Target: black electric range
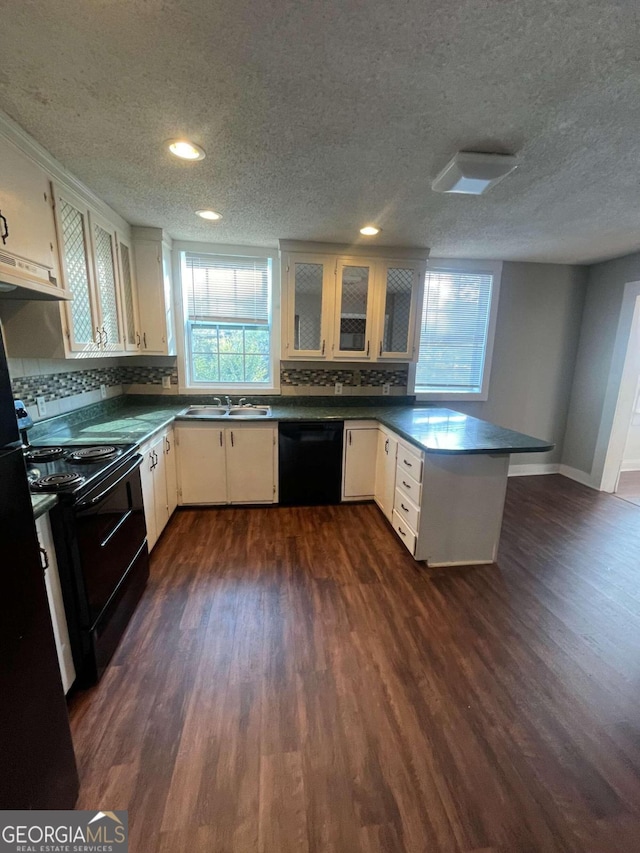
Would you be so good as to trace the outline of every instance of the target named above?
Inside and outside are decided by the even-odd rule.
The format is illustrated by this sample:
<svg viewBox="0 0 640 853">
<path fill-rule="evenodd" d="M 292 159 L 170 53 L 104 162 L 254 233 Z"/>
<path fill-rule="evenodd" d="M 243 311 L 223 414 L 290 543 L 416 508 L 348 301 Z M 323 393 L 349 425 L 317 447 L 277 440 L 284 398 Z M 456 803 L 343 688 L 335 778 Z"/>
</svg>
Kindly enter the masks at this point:
<svg viewBox="0 0 640 853">
<path fill-rule="evenodd" d="M 134 444 L 29 447 L 24 451 L 31 493 L 49 493 L 58 496 L 58 503 L 49 513 L 51 523 L 76 673 L 80 684 L 90 684 L 98 680 L 115 651 L 142 594 L 149 574 L 148 553 L 140 471 L 142 459 Z"/>
<path fill-rule="evenodd" d="M 54 493 L 67 501 L 76 502 L 107 478 L 111 472 L 126 463 L 135 453 L 135 445 L 131 444 L 108 445 L 34 446 L 26 448 L 24 453 L 30 487 L 33 493 Z"/>
</svg>

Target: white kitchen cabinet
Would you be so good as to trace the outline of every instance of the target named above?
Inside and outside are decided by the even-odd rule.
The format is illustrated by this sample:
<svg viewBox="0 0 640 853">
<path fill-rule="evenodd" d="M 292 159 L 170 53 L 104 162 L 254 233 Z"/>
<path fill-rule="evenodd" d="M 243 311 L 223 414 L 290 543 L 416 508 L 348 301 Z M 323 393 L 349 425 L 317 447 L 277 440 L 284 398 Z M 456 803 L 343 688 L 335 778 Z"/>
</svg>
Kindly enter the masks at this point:
<svg viewBox="0 0 640 853">
<path fill-rule="evenodd" d="M 293 256 L 283 267 L 283 277 L 287 282 L 285 290 L 289 298 L 282 301 L 283 358 L 318 359 L 329 357 L 332 344 L 335 277 L 336 260 L 330 256 L 308 254 Z"/>
<path fill-rule="evenodd" d="M 175 426 L 175 436 L 177 445 L 178 493 L 178 504 L 183 505 L 202 505 L 223 504 L 227 502 L 227 485 L 225 439 L 226 435 L 224 427 L 211 423 L 180 423 Z"/>
<path fill-rule="evenodd" d="M 377 425 L 370 421 L 346 421 L 344 429 L 343 458 L 343 481 L 342 496 L 343 500 L 360 500 L 373 498 L 375 493 L 377 447 L 378 431 Z"/>
<path fill-rule="evenodd" d="M 133 227 L 132 234 L 138 297 L 139 329 L 141 336 L 140 353 L 152 355 L 176 355 L 175 322 L 173 307 L 171 260 L 171 241 L 160 228 Z"/>
<path fill-rule="evenodd" d="M 228 427 L 226 445 L 228 502 L 241 504 L 254 503 L 273 503 L 276 499 L 275 459 L 276 455 L 277 429 L 272 428 L 252 427 L 247 425 L 238 429 Z"/>
<path fill-rule="evenodd" d="M 235 424 L 231 426 L 221 426 L 218 422 L 196 423 L 179 422 L 175 429 L 177 445 L 179 504 L 192 505 L 277 503 L 277 428 L 271 424 Z"/>
<path fill-rule="evenodd" d="M 48 513 L 36 519 L 36 528 L 45 570 L 45 582 L 62 682 L 65 693 L 69 691 L 76 678 L 62 593 L 57 562 Z"/>
<path fill-rule="evenodd" d="M 34 299 L 49 294 L 54 297 L 59 293 L 58 270 L 55 226 L 51 204 L 49 178 L 45 171 L 9 140 L 0 135 L 0 280 L 32 291 Z"/>
<path fill-rule="evenodd" d="M 417 359 L 417 340 L 428 250 L 394 249 L 399 257 L 391 257 L 389 249 L 379 249 L 372 257 L 351 250 L 348 254 L 337 251 L 340 247 L 325 246 L 295 241 L 280 241 L 282 257 L 283 316 L 282 327 L 282 358 L 288 360 L 391 361 L 409 361 Z"/>
<path fill-rule="evenodd" d="M 123 344 L 125 351 L 133 353 L 139 353 L 141 349 L 142 337 L 140 331 L 137 288 L 134 270 L 133 252 L 130 241 L 121 233 L 116 231 L 116 240 L 121 298 Z"/>
<path fill-rule="evenodd" d="M 122 329 L 122 310 L 118 276 L 117 251 L 116 235 L 113 228 L 106 220 L 90 211 L 89 218 L 91 228 L 92 250 L 96 296 L 98 327 L 101 349 L 104 353 L 115 354 L 125 351 Z"/>
<path fill-rule="evenodd" d="M 417 561 L 425 561 L 431 566 L 453 566 L 491 563 L 495 561 L 499 542 L 510 455 L 426 453 L 384 427 L 380 430 L 397 443 L 395 483 L 387 467 L 391 461 L 382 458 L 381 444 L 378 445 L 378 461 L 376 471 L 376 502 L 389 520 L 400 539 Z M 389 498 L 381 492 L 391 488 L 392 511 L 389 517 Z"/>
<path fill-rule="evenodd" d="M 141 468 L 141 477 L 148 547 L 151 552 L 164 529 L 177 503 L 173 438 L 173 428 L 167 428 L 141 445 L 140 452 L 143 457 Z"/>
<path fill-rule="evenodd" d="M 391 522 L 393 510 L 396 476 L 396 464 L 398 441 L 394 434 L 380 426 L 377 431 L 377 453 L 375 475 L 375 488 L 374 499 L 387 519 Z"/>
</svg>

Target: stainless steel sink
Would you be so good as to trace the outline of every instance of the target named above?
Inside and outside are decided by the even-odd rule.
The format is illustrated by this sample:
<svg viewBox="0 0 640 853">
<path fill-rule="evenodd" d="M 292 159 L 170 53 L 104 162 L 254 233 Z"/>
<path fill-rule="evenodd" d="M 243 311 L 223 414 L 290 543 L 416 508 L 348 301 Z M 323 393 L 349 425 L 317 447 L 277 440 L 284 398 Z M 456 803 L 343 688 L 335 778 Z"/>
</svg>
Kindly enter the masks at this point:
<svg viewBox="0 0 640 853">
<path fill-rule="evenodd" d="M 231 407 L 228 413 L 230 418 L 236 418 L 271 417 L 271 407 L 267 406 L 243 406 L 241 407 Z"/>
<path fill-rule="evenodd" d="M 226 407 L 222 407 L 202 405 L 191 406 L 179 414 L 188 417 L 221 417 L 226 416 L 228 411 Z"/>
</svg>

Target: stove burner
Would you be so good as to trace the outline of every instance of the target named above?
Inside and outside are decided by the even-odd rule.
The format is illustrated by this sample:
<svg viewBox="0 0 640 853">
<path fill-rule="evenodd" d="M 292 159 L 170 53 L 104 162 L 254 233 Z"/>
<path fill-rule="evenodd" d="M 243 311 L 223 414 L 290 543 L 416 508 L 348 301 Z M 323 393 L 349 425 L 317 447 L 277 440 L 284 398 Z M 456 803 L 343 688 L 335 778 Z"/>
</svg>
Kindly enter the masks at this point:
<svg viewBox="0 0 640 853">
<path fill-rule="evenodd" d="M 109 460 L 119 455 L 122 452 L 114 446 L 96 446 L 79 449 L 73 452 L 67 457 L 69 461 L 73 462 L 88 463 L 100 462 Z"/>
<path fill-rule="evenodd" d="M 45 462 L 57 460 L 63 456 L 64 452 L 63 447 L 48 447 L 46 448 L 39 448 L 28 451 L 25 455 L 27 460 L 31 462 Z"/>
<path fill-rule="evenodd" d="M 42 491 L 55 491 L 75 488 L 84 482 L 85 478 L 77 473 L 59 473 L 42 477 L 36 480 L 31 484 L 33 488 Z"/>
</svg>

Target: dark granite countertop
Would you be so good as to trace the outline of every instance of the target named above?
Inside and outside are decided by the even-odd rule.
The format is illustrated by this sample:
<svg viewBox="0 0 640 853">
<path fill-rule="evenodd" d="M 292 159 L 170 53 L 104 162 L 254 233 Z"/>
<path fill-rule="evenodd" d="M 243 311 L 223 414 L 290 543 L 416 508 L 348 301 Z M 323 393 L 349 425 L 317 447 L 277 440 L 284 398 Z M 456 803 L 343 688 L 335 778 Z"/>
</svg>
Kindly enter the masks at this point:
<svg viewBox="0 0 640 853">
<path fill-rule="evenodd" d="M 291 403 L 280 398 L 272 407 L 271 421 L 334 420 L 373 420 L 385 425 L 425 452 L 445 454 L 467 454 L 543 452 L 553 449 L 554 444 L 445 408 L 430 406 L 387 405 L 373 404 L 325 405 L 321 402 Z M 66 416 L 60 416 L 37 424 L 31 439 L 34 444 L 141 443 L 172 422 L 193 400 L 178 398 L 173 402 L 163 398 L 145 401 L 142 397 L 118 399 L 106 404 L 99 404 Z M 201 418 L 226 425 L 268 420 L 263 417 L 235 419 L 209 417 Z"/>
<path fill-rule="evenodd" d="M 57 504 L 58 500 L 57 496 L 53 494 L 43 494 L 39 495 L 31 494 L 31 500 L 34 517 L 37 519 L 48 512 Z"/>
</svg>

